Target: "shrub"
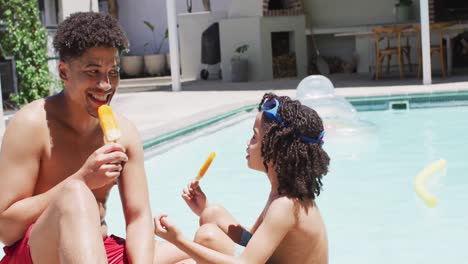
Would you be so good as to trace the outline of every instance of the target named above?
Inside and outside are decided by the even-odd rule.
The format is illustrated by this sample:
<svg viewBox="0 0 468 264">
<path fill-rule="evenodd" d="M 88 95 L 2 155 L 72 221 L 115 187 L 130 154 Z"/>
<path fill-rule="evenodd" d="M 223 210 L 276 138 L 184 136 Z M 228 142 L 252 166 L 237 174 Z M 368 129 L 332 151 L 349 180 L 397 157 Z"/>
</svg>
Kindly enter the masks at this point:
<svg viewBox="0 0 468 264">
<path fill-rule="evenodd" d="M 18 80 L 19 91 L 18 95 L 11 95 L 10 99 L 18 105 L 22 105 L 34 100 L 47 96 L 51 88 L 52 80 L 48 67 L 47 48 L 47 30 L 42 24 L 39 18 L 38 0 L 0 0 L 0 4 L 3 12 L 1 19 L 6 25 L 6 32 L 0 37 L 0 41 L 6 54 L 14 56 L 16 61 L 16 68 Z"/>
</svg>

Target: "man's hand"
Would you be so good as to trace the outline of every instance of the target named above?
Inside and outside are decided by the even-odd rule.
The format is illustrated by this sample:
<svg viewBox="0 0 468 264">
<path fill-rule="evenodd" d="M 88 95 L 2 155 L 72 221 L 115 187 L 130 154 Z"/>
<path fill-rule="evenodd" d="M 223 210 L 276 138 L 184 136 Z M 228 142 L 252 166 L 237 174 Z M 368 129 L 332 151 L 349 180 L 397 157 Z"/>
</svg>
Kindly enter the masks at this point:
<svg viewBox="0 0 468 264">
<path fill-rule="evenodd" d="M 178 240 L 182 238 L 182 234 L 178 228 L 173 224 L 167 220 L 167 215 L 163 214 L 160 215 L 154 218 L 154 222 L 155 230 L 154 228 L 155 235 L 156 235 L 166 240 L 171 243 L 175 244 Z"/>
<path fill-rule="evenodd" d="M 207 200 L 206 196 L 199 186 L 199 181 L 193 180 L 192 182 L 188 184 L 187 188 L 183 189 L 182 197 L 194 213 L 198 216 L 200 216 L 203 211 L 207 206 Z"/>
<path fill-rule="evenodd" d="M 128 161 L 128 157 L 125 153 L 125 149 L 121 144 L 115 143 L 111 143 L 103 146 L 90 155 L 79 171 L 79 177 L 82 178 L 87 185 L 91 190 L 100 188 L 116 181 L 120 175 L 124 163 Z"/>
</svg>

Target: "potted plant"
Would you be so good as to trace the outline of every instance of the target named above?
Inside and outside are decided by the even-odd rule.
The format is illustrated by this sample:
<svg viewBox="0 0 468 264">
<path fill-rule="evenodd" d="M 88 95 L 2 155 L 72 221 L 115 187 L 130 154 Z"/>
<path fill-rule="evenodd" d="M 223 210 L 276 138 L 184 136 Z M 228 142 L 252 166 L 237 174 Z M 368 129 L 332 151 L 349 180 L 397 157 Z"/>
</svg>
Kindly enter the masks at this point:
<svg viewBox="0 0 468 264">
<path fill-rule="evenodd" d="M 142 75 L 144 68 L 144 63 L 143 56 L 137 55 L 132 55 L 131 52 L 120 57 L 120 63 L 122 71 L 122 76 L 123 78 L 128 77 L 137 77 Z"/>
<path fill-rule="evenodd" d="M 151 54 L 144 55 L 144 61 L 146 73 L 151 76 L 160 75 L 164 74 L 166 63 L 166 54 L 160 54 L 161 49 L 167 37 L 166 33 L 158 46 L 156 39 L 155 27 L 151 23 L 147 21 L 143 21 L 143 22 L 151 32 L 153 41 L 152 44 L 148 42 L 144 44 L 145 52 L 146 54 L 146 48 L 149 46 L 151 50 Z"/>
<path fill-rule="evenodd" d="M 244 44 L 236 48 L 234 57 L 231 60 L 231 76 L 232 82 L 244 82 L 248 81 L 248 62 L 247 58 L 242 57 L 248 49 L 250 47 L 246 44 Z"/>
<path fill-rule="evenodd" d="M 171 69 L 171 66 L 170 53 L 168 53 L 164 56 L 166 56 L 166 68 L 169 73 Z M 165 31 L 164 39 L 167 40 L 169 39 L 169 33 L 167 27 Z"/>
<path fill-rule="evenodd" d="M 412 0 L 398 0 L 398 1 L 395 5 L 394 13 L 396 21 L 399 22 L 406 22 L 410 20 L 411 19 L 412 9 Z"/>
<path fill-rule="evenodd" d="M 209 12 L 211 11 L 211 7 L 210 0 L 202 0 L 204 8 L 204 10 Z"/>
</svg>

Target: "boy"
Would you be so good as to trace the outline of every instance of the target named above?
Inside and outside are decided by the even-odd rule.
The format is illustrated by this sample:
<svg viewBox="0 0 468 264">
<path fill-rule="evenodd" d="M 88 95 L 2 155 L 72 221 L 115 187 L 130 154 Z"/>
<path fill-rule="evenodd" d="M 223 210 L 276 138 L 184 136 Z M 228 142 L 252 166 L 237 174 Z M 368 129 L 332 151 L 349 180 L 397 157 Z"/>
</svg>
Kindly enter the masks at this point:
<svg viewBox="0 0 468 264">
<path fill-rule="evenodd" d="M 200 227 L 195 236 L 195 242 L 187 240 L 181 233 L 176 226 L 167 220 L 167 214 L 155 218 L 155 233 L 178 247 L 189 255 L 198 263 L 289 263 L 328 264 L 328 245 L 325 227 L 314 199 L 320 194 L 322 176 L 328 173 L 329 157 L 322 147 L 324 131 L 322 121 L 315 111 L 288 97 L 279 97 L 273 94 L 265 94 L 259 106 L 259 112 L 255 120 L 252 137 L 247 148 L 247 159 L 249 168 L 265 172 L 271 184 L 271 190 L 264 209 L 251 229 L 243 228 L 222 206 L 208 206 L 207 199 L 196 181 L 192 182 L 188 189 L 184 190 L 182 196 L 192 211 L 200 217 Z"/>
</svg>

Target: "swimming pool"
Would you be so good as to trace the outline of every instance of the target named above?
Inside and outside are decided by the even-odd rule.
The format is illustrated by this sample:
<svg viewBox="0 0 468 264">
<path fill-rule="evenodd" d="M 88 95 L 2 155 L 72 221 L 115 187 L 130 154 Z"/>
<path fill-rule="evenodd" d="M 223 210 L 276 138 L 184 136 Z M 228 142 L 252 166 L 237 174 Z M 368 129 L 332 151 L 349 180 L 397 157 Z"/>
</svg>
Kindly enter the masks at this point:
<svg viewBox="0 0 468 264">
<path fill-rule="evenodd" d="M 377 111 L 359 112 L 359 117 L 376 125 L 377 129 L 374 136 L 362 138 L 334 138 L 329 132 L 324 146 L 331 157 L 330 173 L 324 177 L 324 190 L 317 200 L 329 232 L 330 263 L 438 263 L 460 263 L 468 260 L 468 213 L 466 206 L 468 199 L 468 163 L 464 155 L 468 145 L 468 137 L 464 136 L 468 128 L 468 106 L 429 108 L 396 111 Z M 245 154 L 246 142 L 250 138 L 255 112 L 238 116 L 232 120 L 206 130 L 179 144 L 168 145 L 156 149 L 157 154 L 149 154 L 145 163 L 149 182 L 153 215 L 164 212 L 189 236 L 193 235 L 197 227 L 197 219 L 187 207 L 180 196 L 182 188 L 192 178 L 211 151 L 216 151 L 217 155 L 201 184 L 212 203 L 220 203 L 227 207 L 242 224 L 251 225 L 263 207 L 268 193 L 268 183 L 264 174 L 246 168 Z M 426 183 L 428 188 L 439 200 L 439 205 L 433 209 L 427 208 L 414 192 L 413 183 L 415 175 L 428 164 L 442 157 L 448 161 L 446 172 L 437 174 Z M 120 231 L 119 236 L 125 230 L 118 198 L 115 191 L 111 196 L 109 205 L 110 229 Z"/>
<path fill-rule="evenodd" d="M 324 177 L 324 190 L 317 200 L 326 224 L 329 237 L 330 263 L 336 264 L 373 263 L 387 264 L 402 263 L 465 263 L 468 258 L 468 213 L 466 205 L 468 201 L 468 164 L 465 153 L 468 145 L 468 138 L 465 134 L 468 129 L 468 106 L 427 108 L 398 111 L 369 111 L 359 112 L 359 118 L 374 123 L 377 128 L 375 135 L 350 138 L 334 138 L 332 133 L 327 133 L 325 147 L 331 157 L 330 173 Z M 268 182 L 264 174 L 247 169 L 245 157 L 246 142 L 250 138 L 255 113 L 245 113 L 181 139 L 158 147 L 146 153 L 147 157 L 145 163 L 149 184 L 153 214 L 168 213 L 170 217 L 190 238 L 197 228 L 197 219 L 187 207 L 180 196 L 182 188 L 193 178 L 201 165 L 211 151 L 216 151 L 217 155 L 201 184 L 212 203 L 220 203 L 227 207 L 243 225 L 252 225 L 264 205 L 268 191 Z M 428 209 L 413 191 L 413 181 L 416 174 L 427 165 L 441 157 L 448 161 L 446 173 L 438 173 L 427 184 L 428 188 L 439 200 L 439 205 L 433 209 Z M 121 236 L 125 236 L 125 224 L 116 188 L 111 194 L 108 206 L 108 216 L 109 230 Z"/>
</svg>

